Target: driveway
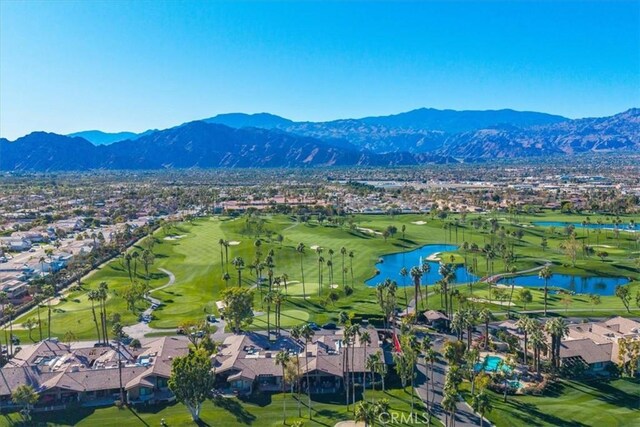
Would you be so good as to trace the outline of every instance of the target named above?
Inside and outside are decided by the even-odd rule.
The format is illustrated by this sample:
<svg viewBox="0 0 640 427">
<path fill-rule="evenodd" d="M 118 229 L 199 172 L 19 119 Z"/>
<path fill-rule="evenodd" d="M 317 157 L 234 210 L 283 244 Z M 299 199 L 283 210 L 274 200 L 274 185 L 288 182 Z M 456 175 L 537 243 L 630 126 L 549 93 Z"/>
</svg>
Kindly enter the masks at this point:
<svg viewBox="0 0 640 427">
<path fill-rule="evenodd" d="M 433 384 L 429 384 L 427 394 L 427 371 L 426 366 L 422 363 L 417 363 L 418 373 L 415 389 L 418 395 L 429 408 L 431 413 L 439 419 L 444 425 L 446 415 L 441 405 L 446 372 L 447 368 L 445 361 L 440 359 L 434 364 L 433 373 Z M 456 427 L 465 427 L 480 426 L 480 418 L 464 400 L 460 399 L 457 404 L 456 415 Z M 440 352 L 444 343 L 445 339 L 456 340 L 456 337 L 443 334 L 434 334 L 434 350 Z M 484 426 L 491 426 L 491 423 L 485 419 Z"/>
</svg>

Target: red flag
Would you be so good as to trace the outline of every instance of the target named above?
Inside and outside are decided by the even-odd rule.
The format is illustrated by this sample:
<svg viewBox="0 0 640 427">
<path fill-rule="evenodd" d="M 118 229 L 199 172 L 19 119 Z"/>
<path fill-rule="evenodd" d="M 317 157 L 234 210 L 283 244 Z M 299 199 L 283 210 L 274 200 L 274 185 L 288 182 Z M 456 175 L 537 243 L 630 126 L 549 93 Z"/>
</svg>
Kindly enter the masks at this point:
<svg viewBox="0 0 640 427">
<path fill-rule="evenodd" d="M 395 351 L 401 353 L 402 351 L 400 343 L 396 334 L 394 330 L 393 337 L 393 342 Z"/>
</svg>

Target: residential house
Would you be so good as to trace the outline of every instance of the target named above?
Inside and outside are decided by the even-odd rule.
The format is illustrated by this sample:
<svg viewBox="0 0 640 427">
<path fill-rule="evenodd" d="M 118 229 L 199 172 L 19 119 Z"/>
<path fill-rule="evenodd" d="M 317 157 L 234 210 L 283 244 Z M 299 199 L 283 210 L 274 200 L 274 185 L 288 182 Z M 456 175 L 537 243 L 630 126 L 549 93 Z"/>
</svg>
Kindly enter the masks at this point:
<svg viewBox="0 0 640 427">
<path fill-rule="evenodd" d="M 120 385 L 124 389 L 125 399 L 133 404 L 174 400 L 174 396 L 168 388 L 172 359 L 188 353 L 188 340 L 176 336 L 142 340 L 140 349 L 133 350 L 125 346 L 112 345 L 94 348 L 93 343 L 63 344 L 56 340 L 46 340 L 33 345 L 24 346 L 0 371 L 0 407 L 12 408 L 11 393 L 19 384 L 31 384 L 41 396 L 35 409 L 54 408 L 64 408 L 70 405 L 92 406 L 111 405 L 120 398 Z"/>
</svg>

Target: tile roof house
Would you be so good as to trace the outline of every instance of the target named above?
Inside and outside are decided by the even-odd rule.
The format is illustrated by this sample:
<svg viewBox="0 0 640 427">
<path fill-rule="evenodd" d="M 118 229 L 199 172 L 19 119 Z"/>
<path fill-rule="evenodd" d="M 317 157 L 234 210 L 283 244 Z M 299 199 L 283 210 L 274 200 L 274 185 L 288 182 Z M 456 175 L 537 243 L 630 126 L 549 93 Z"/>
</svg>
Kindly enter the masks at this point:
<svg viewBox="0 0 640 427">
<path fill-rule="evenodd" d="M 618 316 L 605 321 L 575 324 L 568 325 L 569 333 L 561 342 L 560 353 L 561 364 L 574 363 L 579 362 L 585 364 L 590 372 L 596 373 L 602 371 L 610 364 L 619 362 L 618 352 L 619 348 L 618 341 L 622 338 L 628 338 L 640 341 L 640 322 Z"/>
<path fill-rule="evenodd" d="M 299 359 L 302 387 L 306 388 L 308 379 L 312 393 L 329 393 L 336 392 L 343 385 L 345 353 L 345 348 L 342 344 L 343 332 L 339 330 L 332 334 L 320 335 L 306 345 L 289 337 L 281 337 L 270 343 L 264 335 L 253 333 L 229 336 L 224 342 L 221 351 L 212 357 L 212 364 L 217 376 L 218 387 L 227 393 L 242 394 L 250 393 L 255 389 L 263 391 L 273 391 L 282 389 L 282 368 L 275 363 L 276 354 L 282 350 L 287 351 L 293 360 Z M 366 369 L 365 346 L 356 338 L 355 345 L 349 349 L 349 365 L 353 367 L 357 381 L 361 381 Z M 373 328 L 370 332 L 371 344 L 366 346 L 366 357 L 381 350 L 381 341 Z"/>
<path fill-rule="evenodd" d="M 173 396 L 167 385 L 173 359 L 188 353 L 188 341 L 176 336 L 142 340 L 140 350 L 131 350 L 124 346 L 93 347 L 93 343 L 81 343 L 70 346 L 54 340 L 46 340 L 36 344 L 23 347 L 0 371 L 0 407 L 12 407 L 11 391 L 21 384 L 31 384 L 40 394 L 39 407 L 63 407 L 71 403 L 86 406 L 110 405 L 120 397 L 120 375 L 127 400 L 133 404 L 150 401 L 160 401 L 171 400 Z"/>
</svg>

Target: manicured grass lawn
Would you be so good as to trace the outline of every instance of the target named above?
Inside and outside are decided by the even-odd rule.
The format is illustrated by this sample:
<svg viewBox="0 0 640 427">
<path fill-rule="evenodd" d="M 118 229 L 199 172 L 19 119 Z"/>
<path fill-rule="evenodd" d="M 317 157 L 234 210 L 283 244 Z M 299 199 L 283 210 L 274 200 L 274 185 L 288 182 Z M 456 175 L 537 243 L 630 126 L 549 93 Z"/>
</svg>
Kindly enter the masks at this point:
<svg viewBox="0 0 640 427">
<path fill-rule="evenodd" d="M 628 427 L 640 425 L 640 380 L 624 379 L 609 381 L 593 381 L 589 382 L 573 381 L 562 381 L 551 387 L 546 396 L 508 396 L 507 403 L 502 402 L 504 396 L 488 391 L 494 410 L 485 416 L 498 427 L 506 427 L 526 425 L 531 426 L 568 427 L 587 426 Z M 464 398 L 469 401 L 468 392 Z"/>
<path fill-rule="evenodd" d="M 63 411 L 34 414 L 34 421 L 40 425 L 120 427 L 125 426 L 159 426 L 162 418 L 171 426 L 185 426 L 194 425 L 186 408 L 180 402 L 167 406 L 137 407 L 131 410 L 112 407 L 92 409 L 84 408 Z M 201 412 L 202 426 L 232 426 L 241 425 L 261 427 L 282 426 L 283 418 L 282 394 L 261 393 L 246 399 L 228 398 L 205 402 Z M 286 396 L 287 412 L 287 421 L 289 425 L 296 420 L 303 420 L 305 427 L 332 427 L 339 421 L 353 419 L 353 408 L 348 412 L 344 403 L 344 396 L 340 395 L 319 396 L 312 400 L 313 420 L 307 418 L 306 394 L 301 397 L 302 418 L 298 417 L 297 402 L 288 392 Z M 367 390 L 367 400 L 385 398 L 389 399 L 391 412 L 410 413 L 410 388 L 389 390 L 385 393 Z M 9 425 L 20 418 L 17 414 L 0 417 L 0 424 Z M 415 411 L 422 414 L 423 408 L 421 401 L 416 396 Z"/>
<path fill-rule="evenodd" d="M 489 216 L 468 214 L 465 223 L 445 229 L 444 225 L 461 218 L 451 216 L 444 221 L 424 215 L 360 215 L 354 217 L 356 226 L 382 232 L 387 226 L 406 227 L 404 240 L 400 231 L 385 242 L 382 237 L 354 230 L 348 226 L 320 225 L 314 218 L 308 223 L 298 223 L 285 215 L 264 216 L 264 228 L 270 232 L 260 236 L 263 261 L 270 249 L 274 251 L 274 276 L 288 274 L 287 299 L 282 308 L 282 326 L 287 327 L 307 321 L 314 321 L 320 324 L 337 320 L 337 315 L 342 309 L 372 320 L 381 318 L 374 288 L 365 286 L 364 281 L 375 275 L 375 264 L 380 255 L 414 249 L 425 244 L 442 243 L 458 244 L 475 243 L 481 247 L 492 242 L 512 246 L 517 256 L 516 269 L 521 270 L 541 265 L 547 260 L 552 261 L 554 273 L 570 273 L 580 275 L 614 275 L 632 277 L 632 297 L 640 287 L 640 276 L 631 253 L 638 250 L 637 234 L 621 232 L 617 239 L 613 232 L 602 232 L 598 237 L 592 230 L 587 238 L 586 230 L 577 229 L 578 239 L 609 246 L 609 256 L 604 263 L 598 257 L 584 257 L 579 252 L 576 267 L 571 267 L 558 245 L 566 238 L 560 226 L 553 235 L 548 227 L 524 227 L 507 221 L 505 216 L 496 216 L 502 230 L 492 235 L 489 229 L 475 229 L 471 224 L 472 218 Z M 171 229 L 168 236 L 161 230 L 156 231 L 155 262 L 151 268 L 151 288 L 165 285 L 170 278 L 158 268 L 170 270 L 176 277 L 175 284 L 152 294 L 164 303 L 154 314 L 151 327 L 173 329 L 186 319 L 201 320 L 208 313 L 217 313 L 215 302 L 226 285 L 222 277 L 227 268 L 231 277 L 227 286 L 237 286 L 237 272 L 231 263 L 221 262 L 219 239 L 241 242 L 228 248 L 228 258 L 240 257 L 244 259 L 243 286 L 253 286 L 256 272 L 249 268 L 256 255 L 256 233 L 248 229 L 246 217 L 233 218 L 200 218 L 191 223 L 181 223 Z M 73 331 L 78 339 L 93 339 L 95 330 L 85 290 L 97 288 L 102 280 L 109 284 L 108 313 L 121 313 L 123 325 L 137 323 L 137 315 L 127 310 L 125 302 L 119 295 L 129 284 L 128 274 L 120 259 L 116 259 L 84 279 L 84 290 L 70 293 L 66 300 L 54 306 L 52 316 L 52 336 L 62 337 L 68 331 Z M 322 247 L 325 261 L 332 259 L 338 301 L 329 302 L 329 270 L 325 263 L 322 291 L 318 297 L 318 255 L 310 248 L 315 245 Z M 550 310 L 563 314 L 566 310 L 589 310 L 593 307 L 586 296 L 575 295 L 567 308 L 558 295 L 549 295 Z M 522 224 L 545 220 L 581 222 L 586 216 L 546 213 L 538 215 L 520 216 L 517 220 Z M 472 263 L 476 257 L 479 276 L 487 275 L 487 265 L 483 254 L 459 250 L 453 254 L 457 262 Z M 266 328 L 266 307 L 261 301 L 267 285 L 255 290 L 255 310 L 263 313 L 255 319 L 253 328 Z M 622 302 L 616 296 L 602 297 L 598 310 L 607 309 L 606 314 L 625 313 Z M 345 283 L 353 286 L 355 292 L 350 296 L 344 295 L 341 247 L 354 252 L 354 258 L 344 257 Z M 303 257 L 306 299 L 302 297 L 303 292 L 300 256 L 295 249 L 301 241 L 307 248 Z M 543 303 L 542 292 L 530 287 L 534 300 L 526 309 L 541 309 Z M 488 299 L 487 285 L 474 285 L 474 297 Z M 494 272 L 502 272 L 505 266 L 501 258 L 493 260 Z M 441 302 L 437 294 L 429 298 L 430 308 L 439 308 Z M 402 289 L 398 294 L 398 303 L 401 308 L 407 303 Z M 24 329 L 14 332 L 26 343 L 30 342 Z M 36 317 L 34 311 L 13 322 L 18 326 L 29 317 Z M 544 252 L 540 244 L 543 235 L 548 239 L 548 247 Z M 524 230 L 522 239 L 511 236 L 511 231 Z M 144 280 L 143 267 L 138 265 L 138 280 Z M 491 308 L 498 313 L 506 308 L 492 303 Z M 471 291 L 465 284 L 459 287 L 464 295 Z M 46 306 L 40 310 L 42 319 L 46 324 Z M 407 298 L 413 299 L 413 287 L 408 287 Z M 513 295 L 517 310 L 524 308 L 515 298 L 517 291 Z M 572 314 L 591 315 L 589 311 L 576 311 Z M 282 243 L 273 238 L 278 234 L 283 236 Z M 138 309 L 145 309 L 146 303 L 140 302 Z M 424 225 L 412 224 L 418 221 L 426 221 Z M 177 239 L 166 239 L 172 236 L 183 236 Z M 142 251 L 141 245 L 132 249 Z M 351 276 L 351 263 L 353 267 L 353 282 Z M 39 337 L 36 329 L 32 337 Z M 271 323 L 275 321 L 272 310 Z"/>
</svg>

